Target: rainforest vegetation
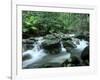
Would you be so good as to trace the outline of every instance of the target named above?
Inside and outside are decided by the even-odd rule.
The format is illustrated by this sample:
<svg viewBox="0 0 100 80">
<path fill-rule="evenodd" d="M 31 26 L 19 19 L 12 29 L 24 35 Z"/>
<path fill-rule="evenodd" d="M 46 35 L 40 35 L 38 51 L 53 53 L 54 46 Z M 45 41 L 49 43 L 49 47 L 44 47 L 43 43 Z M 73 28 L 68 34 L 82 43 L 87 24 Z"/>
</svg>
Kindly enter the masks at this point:
<svg viewBox="0 0 100 80">
<path fill-rule="evenodd" d="M 77 13 L 73 13 L 57 12 L 48 12 L 32 11 L 23 11 L 22 14 L 22 26 L 23 38 L 27 38 L 33 36 L 33 37 L 36 36 L 43 36 L 47 34 L 55 33 L 59 33 L 61 32 L 66 34 L 67 33 L 88 33 L 89 31 L 89 14 Z"/>
</svg>

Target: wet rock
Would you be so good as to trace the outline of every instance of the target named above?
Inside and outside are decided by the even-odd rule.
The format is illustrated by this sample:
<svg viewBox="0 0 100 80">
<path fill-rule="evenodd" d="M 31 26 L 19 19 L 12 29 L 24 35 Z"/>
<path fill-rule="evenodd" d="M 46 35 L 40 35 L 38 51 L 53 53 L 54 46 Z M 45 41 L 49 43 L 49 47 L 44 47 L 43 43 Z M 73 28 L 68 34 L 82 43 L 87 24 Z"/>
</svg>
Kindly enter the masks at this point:
<svg viewBox="0 0 100 80">
<path fill-rule="evenodd" d="M 34 41 L 32 42 L 38 41 L 34 38 L 36 37 L 31 37 L 30 36 L 29 41 Z"/>
<path fill-rule="evenodd" d="M 29 49 L 32 49 L 33 47 L 33 45 L 35 41 L 33 40 L 27 39 L 23 39 L 22 42 L 22 49 L 23 47 L 22 52 L 23 52 Z"/>
<path fill-rule="evenodd" d="M 67 41 L 63 41 L 63 44 L 65 48 L 75 48 L 76 46 L 72 41 L 68 40 Z"/>
<path fill-rule="evenodd" d="M 64 41 L 71 40 L 72 42 L 72 38 L 70 37 L 63 37 L 62 40 Z"/>
<path fill-rule="evenodd" d="M 47 53 L 53 54 L 57 54 L 61 51 L 61 47 L 60 40 L 58 39 L 55 39 L 51 40 L 46 40 L 42 43 L 42 47 L 46 50 Z"/>
<path fill-rule="evenodd" d="M 50 40 L 58 38 L 53 34 L 49 34 L 45 36 L 44 35 L 44 39 L 49 39 Z"/>
<path fill-rule="evenodd" d="M 74 56 L 72 56 L 70 62 L 72 65 L 73 66 L 79 66 L 80 65 L 80 61 L 78 57 Z"/>
<path fill-rule="evenodd" d="M 71 56 L 71 58 L 66 60 L 66 61 L 61 65 L 66 67 L 73 66 L 80 66 L 80 62 L 79 58 L 75 56 Z"/>
<path fill-rule="evenodd" d="M 27 44 L 32 44 L 36 41 L 29 39 L 24 39 L 23 38 L 22 43 Z"/>
<path fill-rule="evenodd" d="M 72 40 L 72 36 L 68 35 L 70 34 L 65 34 L 62 33 L 58 34 L 60 39 L 65 41 L 70 40 Z"/>
<path fill-rule="evenodd" d="M 89 36 L 87 35 L 79 34 L 75 36 L 75 38 L 87 40 L 85 41 L 89 41 Z"/>
<path fill-rule="evenodd" d="M 61 34 L 61 39 L 65 41 L 70 40 L 72 40 L 72 36 L 71 36 L 68 34 L 63 34 L 62 36 Z"/>
<path fill-rule="evenodd" d="M 45 64 L 40 67 L 45 68 L 57 67 L 61 67 L 61 64 L 57 63 L 47 63 Z"/>
<path fill-rule="evenodd" d="M 22 61 L 24 61 L 32 58 L 33 57 L 29 54 L 25 54 L 27 55 L 22 56 Z"/>
<path fill-rule="evenodd" d="M 87 46 L 82 52 L 80 58 L 81 56 L 81 60 L 82 59 L 84 64 L 89 65 L 89 46 Z"/>
</svg>

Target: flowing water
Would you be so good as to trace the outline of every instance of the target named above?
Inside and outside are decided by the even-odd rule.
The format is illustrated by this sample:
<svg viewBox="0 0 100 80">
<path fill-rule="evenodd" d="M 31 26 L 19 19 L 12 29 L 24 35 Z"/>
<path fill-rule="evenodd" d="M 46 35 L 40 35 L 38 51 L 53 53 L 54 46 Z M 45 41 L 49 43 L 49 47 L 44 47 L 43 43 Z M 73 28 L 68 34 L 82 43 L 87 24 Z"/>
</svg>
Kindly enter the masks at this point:
<svg viewBox="0 0 100 80">
<path fill-rule="evenodd" d="M 86 41 L 82 39 L 82 40 L 75 38 L 74 37 L 73 42 L 76 46 L 75 50 L 76 49 L 81 50 L 81 51 L 88 45 L 88 41 Z"/>
<path fill-rule="evenodd" d="M 60 42 L 61 46 L 61 53 L 68 51 L 64 48 L 62 41 Z"/>
<path fill-rule="evenodd" d="M 59 63 L 60 64 L 64 62 L 65 60 L 70 58 L 71 54 L 67 52 L 67 51 L 64 47 L 61 40 L 61 43 L 60 41 L 61 47 L 61 52 L 55 55 L 45 53 L 44 49 L 42 47 L 41 49 L 42 42 L 45 40 L 41 37 L 35 39 L 38 40 L 32 45 L 34 46 L 32 50 L 28 50 L 24 52 L 23 51 L 23 56 L 27 55 L 28 53 L 31 57 L 32 58 L 23 61 L 22 63 L 22 67 L 25 68 L 27 67 L 30 68 L 38 67 L 44 64 L 49 63 Z M 86 41 L 77 39 L 78 40 L 73 39 L 73 43 L 76 44 L 77 47 L 74 49 L 73 48 L 74 53 L 76 50 L 76 53 L 78 53 L 84 49 L 87 45 L 87 42 Z"/>
<path fill-rule="evenodd" d="M 72 50 L 72 55 L 74 55 L 80 57 L 81 54 L 84 49 L 84 48 L 88 46 L 88 41 L 86 41 L 82 39 L 82 40 L 75 38 L 73 38 L 73 42 L 76 46 L 77 47 Z"/>
<path fill-rule="evenodd" d="M 27 60 L 23 61 L 23 67 L 29 66 L 28 65 L 38 61 L 39 60 L 41 60 L 45 55 L 46 57 L 46 54 L 43 49 L 40 48 L 41 43 L 43 42 L 43 38 L 41 36 L 40 38 L 36 38 L 37 40 L 37 42 L 32 45 L 34 46 L 32 50 L 27 50 L 27 51 L 23 53 L 23 56 L 28 54 L 31 55 L 32 58 Z"/>
</svg>

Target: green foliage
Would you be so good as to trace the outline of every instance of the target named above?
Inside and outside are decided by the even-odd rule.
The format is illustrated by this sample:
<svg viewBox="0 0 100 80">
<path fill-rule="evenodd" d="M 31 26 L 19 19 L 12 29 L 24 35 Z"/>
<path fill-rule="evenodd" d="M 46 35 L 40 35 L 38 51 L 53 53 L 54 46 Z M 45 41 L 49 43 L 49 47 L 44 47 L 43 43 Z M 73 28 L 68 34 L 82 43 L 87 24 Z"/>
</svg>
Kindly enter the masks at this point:
<svg viewBox="0 0 100 80">
<path fill-rule="evenodd" d="M 60 32 L 67 33 L 82 32 L 87 31 L 88 33 L 89 29 L 89 14 L 76 13 L 72 13 L 56 12 L 49 12 L 33 11 L 22 11 L 22 29 L 23 33 L 29 33 L 29 35 L 32 34 L 33 36 L 38 35 L 43 35 L 51 33 L 58 33 Z"/>
</svg>

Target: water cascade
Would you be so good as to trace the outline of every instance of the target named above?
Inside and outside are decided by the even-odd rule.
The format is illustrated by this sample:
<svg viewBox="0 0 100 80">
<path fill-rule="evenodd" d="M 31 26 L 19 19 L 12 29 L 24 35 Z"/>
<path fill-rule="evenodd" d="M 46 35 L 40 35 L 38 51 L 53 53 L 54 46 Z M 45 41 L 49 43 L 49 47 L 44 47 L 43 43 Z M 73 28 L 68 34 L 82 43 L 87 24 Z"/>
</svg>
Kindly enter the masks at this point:
<svg viewBox="0 0 100 80">
<path fill-rule="evenodd" d="M 71 57 L 71 53 L 68 53 L 66 49 L 65 47 L 64 49 L 63 43 L 64 42 L 60 41 L 61 46 L 61 50 L 60 53 L 54 54 L 56 55 L 49 54 L 48 55 L 42 47 L 41 49 L 42 42 L 44 41 L 43 37 L 38 37 L 40 38 L 35 38 L 36 40 L 36 42 L 34 42 L 33 47 L 33 49 L 25 51 L 24 53 L 23 51 L 23 57 L 27 55 L 30 55 L 32 57 L 22 61 L 22 67 L 24 68 L 31 67 L 29 68 L 37 67 L 41 67 L 41 65 L 47 64 L 51 64 L 52 66 L 53 63 L 62 64 L 65 60 L 70 58 Z M 73 54 L 76 54 L 77 56 L 77 52 L 79 54 L 80 52 L 81 54 L 81 52 L 87 45 L 87 41 L 78 39 L 75 39 L 74 37 L 73 42 L 76 46 L 77 47 L 72 50 Z"/>
<path fill-rule="evenodd" d="M 73 42 L 76 46 L 76 48 L 72 49 L 72 54 L 76 56 L 80 57 L 80 56 L 82 52 L 85 48 L 87 45 L 88 47 L 88 41 L 82 40 L 84 39 L 81 40 L 77 38 L 75 38 L 74 37 Z"/>
<path fill-rule="evenodd" d="M 28 66 L 28 65 L 36 62 L 40 60 L 45 56 L 46 56 L 46 52 L 45 54 L 44 49 L 41 49 L 40 46 L 43 41 L 43 38 L 41 36 L 40 38 L 36 38 L 37 40 L 37 42 L 32 45 L 34 46 L 32 50 L 27 50 L 27 51 L 23 53 L 23 57 L 24 56 L 28 54 L 31 55 L 32 58 L 31 58 L 27 60 L 23 61 L 23 68 Z"/>
<path fill-rule="evenodd" d="M 61 53 L 68 51 L 64 48 L 62 41 L 60 42 L 61 46 Z"/>
</svg>

